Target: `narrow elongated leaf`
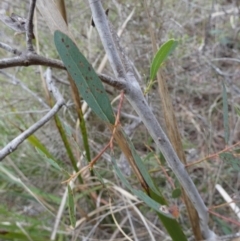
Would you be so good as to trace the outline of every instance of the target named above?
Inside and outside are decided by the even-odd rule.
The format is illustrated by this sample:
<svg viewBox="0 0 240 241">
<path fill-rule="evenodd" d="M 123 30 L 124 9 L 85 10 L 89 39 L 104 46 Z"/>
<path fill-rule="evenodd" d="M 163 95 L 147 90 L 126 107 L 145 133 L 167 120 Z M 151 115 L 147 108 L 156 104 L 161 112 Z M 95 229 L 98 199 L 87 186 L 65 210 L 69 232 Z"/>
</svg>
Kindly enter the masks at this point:
<svg viewBox="0 0 240 241">
<path fill-rule="evenodd" d="M 151 65 L 150 72 L 150 78 L 152 81 L 155 77 L 158 70 L 161 65 L 165 60 L 172 52 L 176 47 L 177 45 L 177 41 L 173 39 L 170 39 L 162 45 L 154 57 Z"/>
<path fill-rule="evenodd" d="M 150 196 L 156 201 L 163 205 L 167 205 L 166 201 L 159 190 L 160 189 L 157 189 L 143 162 L 142 160 L 137 153 L 133 144 L 129 138 L 127 136 L 124 131 L 123 129 L 122 131 L 123 135 L 128 144 L 128 145 L 130 148 L 136 164 L 143 177 L 145 181 L 149 187 L 150 191 Z"/>
<path fill-rule="evenodd" d="M 54 159 L 54 158 L 51 154 L 46 146 L 33 134 L 31 135 L 27 138 L 27 141 L 34 147 L 40 150 L 49 158 Z M 20 121 L 20 122 L 24 127 L 25 128 L 23 129 L 21 128 L 17 125 L 13 123 L 11 124 L 16 127 L 19 131 L 24 132 L 24 129 L 26 129 L 28 129 L 28 127 L 24 121 L 21 117 L 20 115 L 16 114 L 15 115 L 16 119 Z M 15 111 L 14 109 L 13 111 Z"/>
<path fill-rule="evenodd" d="M 78 172 L 79 171 L 77 165 L 77 160 L 74 155 L 73 153 L 74 153 L 71 145 L 67 137 L 67 134 L 58 115 L 55 115 L 54 117 L 55 123 L 60 135 L 62 140 L 67 153 L 73 167 L 76 172 Z M 82 183 L 83 183 L 83 181 L 81 175 L 78 175 L 79 182 Z"/>
<path fill-rule="evenodd" d="M 161 213 L 163 215 L 167 217 L 172 219 L 172 217 L 170 215 L 160 211 L 160 209 L 161 205 L 152 199 L 143 192 L 139 190 L 137 190 L 131 187 L 131 186 L 127 180 L 123 175 L 118 167 L 116 163 L 116 161 L 112 156 L 112 162 L 115 170 L 117 174 L 120 179 L 128 189 L 132 191 L 137 197 L 143 201 L 150 207 L 156 211 Z"/>
<path fill-rule="evenodd" d="M 54 36 L 55 45 L 60 56 L 64 64 L 75 83 L 77 87 L 79 92 L 83 98 L 88 104 L 98 117 L 104 121 L 109 123 L 114 124 L 115 120 L 112 108 L 109 100 L 101 81 L 90 64 L 86 59 L 80 52 L 75 43 L 65 34 L 59 31 L 55 31 Z"/>
<path fill-rule="evenodd" d="M 167 230 L 173 241 L 179 241 L 179 240 L 183 241 L 187 241 L 187 239 L 176 219 L 172 218 L 169 214 L 164 212 L 160 210 L 161 205 L 148 196 L 148 195 L 141 191 L 133 188 L 131 186 L 124 176 L 121 172 L 116 163 L 116 161 L 112 156 L 112 162 L 115 170 L 118 176 L 127 188 L 141 200 L 145 202 L 149 207 L 156 211 L 160 219 L 164 225 Z"/>
<path fill-rule="evenodd" d="M 41 150 L 41 152 L 45 154 L 47 158 L 49 158 L 54 159 L 53 155 L 50 154 L 52 153 L 50 153 L 45 145 L 41 143 L 41 142 L 34 134 L 30 136 L 27 139 L 30 144 L 34 147 L 39 150 Z"/>
</svg>

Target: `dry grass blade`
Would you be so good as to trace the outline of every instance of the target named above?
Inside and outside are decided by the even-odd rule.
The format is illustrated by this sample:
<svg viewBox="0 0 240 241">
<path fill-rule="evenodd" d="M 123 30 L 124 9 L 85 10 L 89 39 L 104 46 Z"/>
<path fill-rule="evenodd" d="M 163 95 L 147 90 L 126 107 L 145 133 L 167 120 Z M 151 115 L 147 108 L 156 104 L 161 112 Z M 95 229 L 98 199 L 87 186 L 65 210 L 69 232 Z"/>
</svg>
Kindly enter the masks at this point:
<svg viewBox="0 0 240 241">
<path fill-rule="evenodd" d="M 42 1 L 37 1 L 36 5 L 41 14 L 45 20 L 48 26 L 52 33 L 54 33 L 54 31 L 59 30 L 64 33 L 68 35 L 73 39 L 74 39 L 72 35 L 70 33 L 68 29 L 67 25 L 58 9 L 56 4 L 51 0 L 40 0 Z"/>
<path fill-rule="evenodd" d="M 149 193 L 149 188 L 141 173 L 138 168 L 134 159 L 134 157 L 125 136 L 123 135 L 123 131 L 120 126 L 114 127 L 109 125 L 109 127 L 113 132 L 114 130 L 114 137 L 118 144 L 120 148 L 126 157 L 134 172 L 142 186 L 147 193 Z"/>
<path fill-rule="evenodd" d="M 109 203 L 111 214 L 115 224 L 116 224 L 116 225 L 118 229 L 123 235 L 127 240 L 132 241 L 134 241 L 128 236 L 130 235 L 127 235 L 121 227 L 121 226 L 117 221 L 115 217 L 113 212 L 111 203 L 111 199 L 109 199 Z"/>
</svg>

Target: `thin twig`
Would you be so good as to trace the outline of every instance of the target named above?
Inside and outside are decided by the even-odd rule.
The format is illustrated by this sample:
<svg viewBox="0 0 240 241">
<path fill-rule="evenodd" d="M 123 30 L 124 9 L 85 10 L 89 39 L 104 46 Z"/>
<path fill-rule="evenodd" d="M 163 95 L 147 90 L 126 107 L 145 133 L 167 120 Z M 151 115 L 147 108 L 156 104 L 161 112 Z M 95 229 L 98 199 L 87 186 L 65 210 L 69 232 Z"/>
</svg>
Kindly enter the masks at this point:
<svg viewBox="0 0 240 241">
<path fill-rule="evenodd" d="M 10 46 L 4 43 L 0 42 L 0 48 L 4 49 L 9 52 L 13 53 L 15 55 L 21 55 L 22 53 L 22 52 L 15 48 L 13 48 Z"/>
<path fill-rule="evenodd" d="M 217 217 L 218 217 L 227 222 L 232 223 L 239 227 L 240 227 L 240 223 L 237 221 L 222 215 L 215 212 L 209 209 L 209 213 Z"/>
<path fill-rule="evenodd" d="M 21 56 L 2 59 L 0 61 L 0 69 L 14 67 L 24 66 L 26 67 L 34 65 L 39 65 L 51 67 L 65 70 L 66 69 L 62 61 L 60 61 L 56 59 L 51 59 L 44 57 L 32 52 L 23 53 L 18 50 L 11 47 L 2 43 L 0 43 L 0 47 L 1 47 L 15 54 L 19 55 Z M 104 74 L 98 74 L 99 78 L 105 83 L 118 89 L 121 90 L 125 88 L 125 82 L 120 80 L 118 80 L 110 76 L 108 76 Z"/>
<path fill-rule="evenodd" d="M 101 32 L 97 27 L 101 39 L 105 39 L 105 42 L 108 46 L 105 50 L 107 54 L 110 63 L 113 69 L 115 76 L 120 79 L 121 78 L 124 80 L 122 81 L 126 80 L 126 75 L 122 62 L 118 53 L 117 48 L 115 44 L 112 39 L 112 34 L 111 34 L 109 25 L 107 21 L 102 21 L 105 16 L 106 18 L 104 10 L 98 8 L 94 8 L 95 9 L 93 12 L 93 7 L 95 6 L 95 3 L 100 4 L 102 4 L 98 1 L 96 2 L 92 0 L 89 0 L 90 6 L 92 10 L 93 15 L 93 19 L 95 23 L 95 24 L 101 22 Z M 95 14 L 94 12 L 95 10 L 96 12 Z"/>
<path fill-rule="evenodd" d="M 55 86 L 53 82 L 50 82 L 49 84 L 51 91 L 56 99 L 58 101 L 57 102 L 49 112 L 42 118 L 28 129 L 22 133 L 10 142 L 2 149 L 0 151 L 0 161 L 1 161 L 9 154 L 16 150 L 19 145 L 36 131 L 50 120 L 61 108 L 64 104 L 65 103 L 63 98 L 56 87 Z"/>
<path fill-rule="evenodd" d="M 0 61 L 0 69 L 14 67 L 23 66 L 27 67 L 28 66 L 35 65 L 39 65 L 57 68 L 60 69 L 65 69 L 65 67 L 61 61 L 54 59 L 50 59 L 39 55 L 32 52 L 26 52 L 28 53 L 23 53 L 21 56 L 17 57 L 8 58 L 2 59 Z"/>
<path fill-rule="evenodd" d="M 105 83 L 111 86 L 117 88 L 115 89 L 121 90 L 125 88 L 126 86 L 125 81 L 123 81 L 120 79 L 116 79 L 112 77 L 108 76 L 104 74 L 98 74 L 99 78 Z"/>
<path fill-rule="evenodd" d="M 63 100 L 63 98 L 61 94 L 58 89 L 57 89 L 53 80 L 51 76 L 51 69 L 49 68 L 47 68 L 46 75 L 46 80 L 49 92 L 51 92 L 56 100 L 59 101 L 59 100 Z"/>
<path fill-rule="evenodd" d="M 26 36 L 27 50 L 31 52 L 35 51 L 34 50 L 32 42 L 33 37 L 34 39 L 33 28 L 33 21 L 34 11 L 36 4 L 36 0 L 30 0 L 30 6 L 28 14 L 27 21 L 25 26 L 26 30 Z"/>
<path fill-rule="evenodd" d="M 185 167 L 189 167 L 200 163 L 209 159 L 213 158 L 217 158 L 220 154 L 228 151 L 239 145 L 240 145 L 240 141 L 234 144 L 235 145 L 225 147 L 224 149 L 216 153 L 212 154 L 209 155 L 199 160 L 193 162 L 186 165 L 185 166 Z"/>
<path fill-rule="evenodd" d="M 115 136 L 117 126 L 120 124 L 120 118 L 121 110 L 124 98 L 124 91 L 121 91 L 121 96 L 118 108 L 117 115 L 116 115 L 114 127 L 112 132 L 112 136 L 110 140 L 110 148 L 113 152 L 113 144 L 114 134 Z"/>
</svg>

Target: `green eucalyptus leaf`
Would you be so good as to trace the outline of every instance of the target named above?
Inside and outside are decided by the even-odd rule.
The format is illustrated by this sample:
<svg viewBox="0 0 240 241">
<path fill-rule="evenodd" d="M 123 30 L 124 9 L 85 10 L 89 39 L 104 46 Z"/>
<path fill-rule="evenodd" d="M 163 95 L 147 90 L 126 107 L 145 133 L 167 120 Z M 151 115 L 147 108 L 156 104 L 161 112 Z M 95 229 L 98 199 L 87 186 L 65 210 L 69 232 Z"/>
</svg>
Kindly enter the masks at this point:
<svg viewBox="0 0 240 241">
<path fill-rule="evenodd" d="M 75 43 L 65 34 L 57 30 L 54 34 L 55 45 L 60 56 L 64 64 L 75 83 L 77 87 L 80 94 L 97 116 L 104 121 L 109 123 L 114 124 L 115 120 L 113 111 L 109 100 L 105 90 L 101 81 L 95 72 L 91 65 L 79 50 Z"/>
<path fill-rule="evenodd" d="M 117 165 L 116 161 L 112 156 L 112 162 L 115 170 L 118 176 L 127 188 L 141 200 L 147 204 L 147 206 L 156 211 L 165 228 L 166 228 L 173 241 L 179 241 L 179 240 L 183 241 L 187 241 L 187 239 L 181 228 L 181 227 L 177 221 L 177 220 L 172 217 L 168 213 L 163 211 L 165 208 L 153 199 L 147 195 L 147 194 L 140 190 L 137 190 L 131 187 L 131 186 L 127 180 L 121 172 Z"/>
<path fill-rule="evenodd" d="M 156 211 L 161 213 L 163 215 L 169 218 L 173 219 L 169 214 L 162 212 L 160 208 L 161 206 L 161 205 L 148 196 L 148 195 L 140 190 L 137 190 L 131 187 L 131 186 L 118 167 L 116 162 L 115 158 L 112 157 L 112 162 L 115 170 L 117 174 L 120 179 L 128 189 L 132 191 L 132 193 L 136 195 L 137 197 L 143 201 L 150 207 Z"/>
<path fill-rule="evenodd" d="M 159 68 L 165 60 L 173 51 L 176 47 L 178 42 L 176 40 L 172 39 L 170 39 L 162 45 L 154 57 L 151 65 L 150 72 L 150 78 L 152 81 L 155 77 Z"/>
</svg>

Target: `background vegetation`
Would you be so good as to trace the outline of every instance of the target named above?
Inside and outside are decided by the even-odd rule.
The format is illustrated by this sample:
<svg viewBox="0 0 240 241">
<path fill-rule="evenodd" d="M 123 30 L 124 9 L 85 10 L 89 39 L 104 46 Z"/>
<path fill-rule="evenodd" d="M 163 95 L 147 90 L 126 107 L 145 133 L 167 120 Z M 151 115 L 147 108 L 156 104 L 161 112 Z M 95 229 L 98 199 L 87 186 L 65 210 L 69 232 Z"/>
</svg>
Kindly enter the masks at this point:
<svg viewBox="0 0 240 241">
<path fill-rule="evenodd" d="M 162 67 L 162 74 L 168 85 L 189 167 L 189 172 L 207 206 L 223 217 L 211 215 L 210 227 L 219 235 L 233 234 L 239 230 L 239 223 L 235 214 L 225 205 L 216 209 L 212 208 L 225 202 L 214 188 L 219 183 L 237 202 L 240 178 L 239 173 L 240 103 L 239 38 L 238 34 L 240 25 L 238 0 L 169 1 L 149 1 L 149 10 L 158 46 L 170 38 L 178 40 L 179 44 L 169 59 Z M 0 167 L 0 189 L 1 193 L 0 216 L 0 234 L 12 233 L 13 237 L 8 240 L 49 240 L 51 235 L 57 212 L 67 186 L 61 183 L 67 179 L 66 175 L 51 165 L 36 147 L 44 146 L 55 159 L 59 160 L 68 172 L 72 174 L 73 168 L 53 119 L 35 133 L 35 138 L 24 142 L 17 150 L 2 161 Z M 73 233 L 70 228 L 70 219 L 66 203 L 57 234 L 57 240 L 126 240 L 114 222 L 112 213 L 122 229 L 134 240 L 163 240 L 168 238 L 155 213 L 141 203 L 127 192 L 113 171 L 110 155 L 106 152 L 94 167 L 97 178 L 93 178 L 89 173 L 82 176 L 85 184 L 78 184 L 73 191 L 76 208 L 78 228 Z M 7 143 L 42 117 L 49 109 L 42 79 L 46 69 L 38 66 L 7 68 L 0 71 L 0 148 L 4 147 Z M 143 90 L 149 80 L 149 69 L 153 56 L 148 21 L 143 3 L 139 1 L 102 1 L 106 8 L 110 9 L 108 17 L 117 31 L 135 7 L 135 12 L 122 33 L 121 42 L 145 81 L 141 85 Z M 125 99 L 121 112 L 121 124 L 130 135 L 135 147 L 147 166 L 157 185 L 162 187 L 165 196 L 178 207 L 180 214 L 178 220 L 186 235 L 191 238 L 190 226 L 182 199 L 172 199 L 172 188 L 159 164 L 165 164 L 148 133 Z M 81 51 L 97 71 L 105 53 L 96 30 L 91 27 L 91 13 L 87 1 L 66 1 L 66 5 L 69 27 L 76 40 Z M 67 104 L 58 114 L 63 124 L 76 159 L 80 161 L 80 168 L 88 163 L 82 155 L 84 149 L 76 122 L 77 116 L 71 95 L 70 88 L 65 71 L 53 69 L 53 77 Z M 111 134 L 107 127 L 90 111 L 86 121 L 92 158 L 98 154 L 109 140 Z M 43 18 L 38 12 L 34 21 L 35 31 L 35 43 L 39 42 L 38 50 L 41 55 L 52 58 L 59 58 L 52 37 Z M 0 22 L 1 41 L 22 51 L 25 47 L 25 35 L 14 35 L 14 31 Z M 30 1 L 0 1 L 1 14 L 9 15 L 13 12 L 26 18 Z M 163 119 L 157 84 L 147 94 L 148 101 L 159 120 Z M 120 165 L 132 186 L 139 186 L 126 161 L 116 146 Z M 113 88 L 105 85 L 111 101 L 120 94 Z M 0 48 L 0 59 L 11 57 L 12 54 Z M 111 76 L 112 71 L 108 63 L 101 72 Z M 176 181 L 168 167 L 163 165 L 169 177 Z M 113 108 L 117 109 L 118 101 L 113 101 Z M 227 99 L 222 96 L 226 87 Z M 234 145 L 234 149 L 224 149 Z M 109 208 L 109 196 L 112 200 Z M 102 186 L 103 180 L 108 183 Z M 225 102 L 225 112 L 223 108 Z"/>
</svg>

